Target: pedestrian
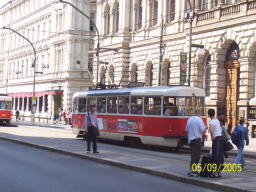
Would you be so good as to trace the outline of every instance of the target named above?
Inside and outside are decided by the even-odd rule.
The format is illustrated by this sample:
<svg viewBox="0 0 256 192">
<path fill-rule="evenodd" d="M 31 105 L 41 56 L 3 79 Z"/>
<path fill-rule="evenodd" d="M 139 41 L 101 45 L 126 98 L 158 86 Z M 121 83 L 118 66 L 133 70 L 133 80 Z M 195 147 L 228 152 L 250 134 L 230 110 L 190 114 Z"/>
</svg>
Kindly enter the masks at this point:
<svg viewBox="0 0 256 192">
<path fill-rule="evenodd" d="M 63 125 L 66 125 L 67 123 L 67 114 L 65 109 L 62 114 L 62 119 Z"/>
<path fill-rule="evenodd" d="M 199 173 L 194 171 L 193 170 L 192 168 L 194 164 L 198 164 L 200 160 L 202 144 L 201 145 L 202 139 L 202 132 L 206 131 L 205 130 L 205 126 L 203 121 L 201 117 L 200 116 L 200 110 L 195 110 L 195 115 L 189 118 L 187 122 L 186 129 L 186 130 L 188 133 L 188 144 L 190 145 L 191 153 L 190 170 L 187 175 L 192 177 L 195 176 L 199 176 Z"/>
<path fill-rule="evenodd" d="M 211 174 L 210 177 L 213 178 L 217 178 L 221 177 L 220 172 L 222 168 L 222 166 L 224 162 L 224 138 L 222 135 L 222 129 L 219 121 L 216 117 L 215 119 L 215 110 L 213 109 L 209 109 L 208 112 L 209 118 L 210 116 L 209 128 L 212 141 L 212 159 L 213 165 L 217 166 L 216 167 L 216 171 Z"/>
<path fill-rule="evenodd" d="M 98 130 L 97 116 L 95 104 L 94 106 L 93 104 L 88 112 L 87 117 L 86 115 L 85 127 L 87 131 L 87 152 L 88 154 L 91 150 L 91 141 L 93 145 L 93 153 L 100 153 L 97 150 L 97 136 L 100 136 L 97 134 Z"/>
<path fill-rule="evenodd" d="M 16 118 L 16 121 L 17 123 L 20 118 L 20 114 L 19 110 L 16 110 L 15 114 Z"/>
<path fill-rule="evenodd" d="M 235 129 L 233 130 L 237 132 L 236 137 L 238 137 L 237 139 L 238 143 L 236 144 L 238 151 L 236 158 L 236 162 L 237 166 L 239 163 L 243 169 L 245 167 L 245 163 L 243 154 L 244 148 L 244 144 L 249 145 L 248 129 L 244 126 L 245 121 L 244 119 L 240 119 L 239 121 L 239 125 L 235 127 Z"/>
</svg>

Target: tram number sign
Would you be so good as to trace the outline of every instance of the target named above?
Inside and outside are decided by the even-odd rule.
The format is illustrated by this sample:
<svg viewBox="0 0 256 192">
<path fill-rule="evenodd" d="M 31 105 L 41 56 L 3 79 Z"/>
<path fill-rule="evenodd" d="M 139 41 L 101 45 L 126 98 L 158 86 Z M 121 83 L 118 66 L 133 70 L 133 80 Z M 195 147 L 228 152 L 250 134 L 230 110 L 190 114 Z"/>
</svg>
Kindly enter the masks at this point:
<svg viewBox="0 0 256 192">
<path fill-rule="evenodd" d="M 256 120 L 256 107 L 249 107 L 248 110 L 248 120 Z"/>
<path fill-rule="evenodd" d="M 183 52 L 181 52 L 180 55 L 180 84 L 183 85 L 186 83 L 187 66 L 187 53 Z"/>
</svg>

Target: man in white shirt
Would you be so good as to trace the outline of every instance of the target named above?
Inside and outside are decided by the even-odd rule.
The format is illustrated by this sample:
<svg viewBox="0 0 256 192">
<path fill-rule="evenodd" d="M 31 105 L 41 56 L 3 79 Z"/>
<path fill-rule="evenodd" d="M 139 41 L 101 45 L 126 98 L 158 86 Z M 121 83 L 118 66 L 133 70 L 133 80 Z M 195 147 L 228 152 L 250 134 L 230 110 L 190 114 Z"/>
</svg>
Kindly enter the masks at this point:
<svg viewBox="0 0 256 192">
<path fill-rule="evenodd" d="M 201 117 L 200 116 L 200 110 L 195 110 L 195 116 L 190 117 L 187 122 L 186 129 L 186 130 L 188 133 L 188 143 L 190 146 L 191 150 L 191 154 L 190 171 L 188 174 L 188 176 L 196 176 L 200 175 L 196 172 L 193 172 L 192 169 L 193 164 L 198 164 L 200 160 L 201 153 L 201 149 L 202 145 L 201 146 L 202 136 L 202 132 L 206 131 L 205 130 L 205 126 L 203 121 Z"/>
</svg>

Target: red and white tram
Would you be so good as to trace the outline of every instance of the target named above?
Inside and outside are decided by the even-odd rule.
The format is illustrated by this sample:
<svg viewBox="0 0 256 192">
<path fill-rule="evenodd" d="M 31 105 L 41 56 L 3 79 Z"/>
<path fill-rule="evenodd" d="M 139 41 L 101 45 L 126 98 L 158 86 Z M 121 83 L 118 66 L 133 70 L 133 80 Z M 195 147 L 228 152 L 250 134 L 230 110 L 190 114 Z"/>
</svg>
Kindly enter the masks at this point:
<svg viewBox="0 0 256 192">
<path fill-rule="evenodd" d="M 114 89 L 94 90 L 83 91 L 75 93 L 73 97 L 73 107 L 72 120 L 73 132 L 77 135 L 83 135 L 85 131 L 84 126 L 84 122 L 87 111 L 92 105 L 96 105 L 98 117 L 98 122 L 100 133 L 100 138 L 124 141 L 139 141 L 144 144 L 174 147 L 178 147 L 187 143 L 187 134 L 185 130 L 187 119 L 193 115 L 195 108 L 200 109 L 203 115 L 205 114 L 204 100 L 205 96 L 204 90 L 198 88 L 185 86 L 169 86 L 167 87 L 153 87 L 131 88 Z M 203 119 L 206 124 L 206 118 L 204 115 Z"/>
<path fill-rule="evenodd" d="M 8 96 L 5 94 L 0 94 L 0 124 L 9 124 L 11 120 L 12 116 L 12 98 Z"/>
</svg>

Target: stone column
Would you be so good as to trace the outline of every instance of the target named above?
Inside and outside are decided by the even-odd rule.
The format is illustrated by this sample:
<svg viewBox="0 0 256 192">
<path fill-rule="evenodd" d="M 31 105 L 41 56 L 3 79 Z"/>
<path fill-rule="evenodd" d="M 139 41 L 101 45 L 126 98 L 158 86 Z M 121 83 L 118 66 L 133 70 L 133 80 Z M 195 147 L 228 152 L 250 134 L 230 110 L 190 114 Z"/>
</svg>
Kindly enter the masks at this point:
<svg viewBox="0 0 256 192">
<path fill-rule="evenodd" d="M 42 113 L 46 112 L 45 111 L 45 95 L 43 95 L 42 98 L 43 98 L 42 105 Z"/>
<path fill-rule="evenodd" d="M 30 100 L 28 96 L 27 99 L 27 106 L 26 111 L 29 111 L 29 102 Z"/>
<path fill-rule="evenodd" d="M 16 102 L 16 97 L 14 97 L 13 100 L 13 110 L 15 110 Z"/>
<path fill-rule="evenodd" d="M 39 97 L 37 97 L 37 104 L 36 109 L 36 113 L 39 113 Z"/>
</svg>

